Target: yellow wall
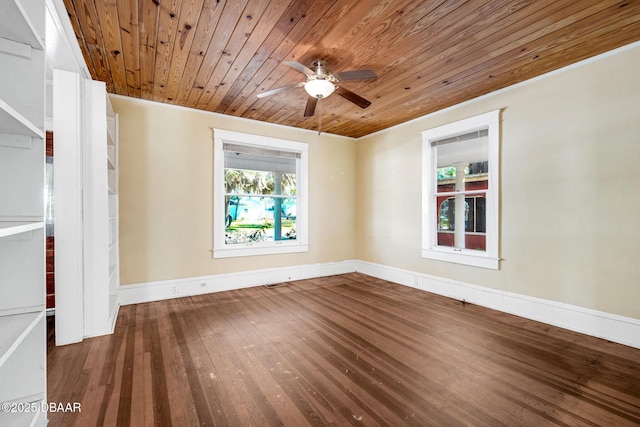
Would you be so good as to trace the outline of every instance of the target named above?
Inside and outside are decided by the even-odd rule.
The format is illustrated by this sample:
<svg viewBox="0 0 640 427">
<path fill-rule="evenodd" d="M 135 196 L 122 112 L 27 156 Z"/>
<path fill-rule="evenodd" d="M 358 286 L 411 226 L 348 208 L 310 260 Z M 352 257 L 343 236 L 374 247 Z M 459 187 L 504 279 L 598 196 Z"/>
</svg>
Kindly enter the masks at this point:
<svg viewBox="0 0 640 427">
<path fill-rule="evenodd" d="M 358 259 L 502 290 L 571 304 L 640 319 L 640 220 L 640 85 L 636 74 L 640 66 L 640 47 L 635 47 L 451 108 L 359 140 L 353 140 L 142 101 L 113 96 L 113 107 L 120 115 L 120 223 L 121 283 L 127 284 L 201 276 L 240 271 Z M 212 127 L 301 141 L 310 145 L 309 253 L 212 260 Z M 502 109 L 500 253 L 503 259 L 499 271 L 450 264 L 421 258 L 421 131 L 495 109 Z"/>
<path fill-rule="evenodd" d="M 513 87 L 359 140 L 357 144 L 358 243 L 357 252 L 358 259 L 507 291 L 576 305 L 640 319 L 640 143 L 640 47 L 635 47 L 519 86 Z M 421 131 L 495 109 L 502 109 L 501 168 L 501 267 L 499 271 L 455 265 L 421 258 Z"/>
<path fill-rule="evenodd" d="M 120 150 L 119 154 L 120 186 L 120 248 L 121 284 L 128 284 L 202 276 L 241 271 L 349 260 L 355 256 L 355 163 L 356 144 L 354 140 L 278 126 L 122 97 L 111 97 L 113 107 L 120 117 Z M 309 143 L 309 252 L 305 253 L 212 260 L 213 160 L 213 127 Z"/>
</svg>

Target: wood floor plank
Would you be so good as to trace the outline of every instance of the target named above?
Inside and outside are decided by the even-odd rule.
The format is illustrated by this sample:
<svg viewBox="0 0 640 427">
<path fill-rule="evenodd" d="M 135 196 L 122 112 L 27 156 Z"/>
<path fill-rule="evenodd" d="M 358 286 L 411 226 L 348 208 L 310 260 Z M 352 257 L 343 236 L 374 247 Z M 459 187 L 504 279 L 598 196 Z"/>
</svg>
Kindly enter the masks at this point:
<svg viewBox="0 0 640 427">
<path fill-rule="evenodd" d="M 82 412 L 73 415 L 66 414 L 65 425 L 79 426 L 88 425 L 96 425 L 100 405 L 104 396 L 105 386 L 100 386 L 101 372 L 101 367 L 104 362 L 106 355 L 104 351 L 105 342 L 109 339 L 106 337 L 101 337 L 91 340 L 91 347 L 84 365 L 83 370 L 90 372 L 89 382 L 85 391 L 84 396 L 79 396 L 77 402 L 82 403 Z M 47 391 L 52 394 L 52 389 Z M 84 344 L 75 344 L 79 346 Z"/>
<path fill-rule="evenodd" d="M 411 426 L 514 426 L 640 426 L 640 350 L 417 290 L 357 273 L 284 283 L 273 288 L 259 287 L 122 307 L 114 334 L 63 347 L 48 346 L 48 400 L 54 402 L 81 401 L 83 413 L 49 413 L 50 426 L 132 425 L 165 426 L 201 425 L 336 426 L 404 425 Z"/>
<path fill-rule="evenodd" d="M 152 396 L 153 396 L 152 380 L 151 359 L 150 353 L 144 352 L 144 374 L 144 395 L 143 399 L 144 409 L 144 426 L 150 426 L 154 425 L 153 404 Z"/>
<path fill-rule="evenodd" d="M 131 392 L 134 397 L 131 402 L 130 421 L 130 425 L 144 426 L 144 395 L 145 391 L 144 386 L 144 345 L 142 328 L 135 328 L 134 335 L 132 369 L 130 373 L 131 377 Z M 136 310 L 135 317 L 135 324 L 139 324 L 143 322 L 143 315 L 142 310 Z"/>
<path fill-rule="evenodd" d="M 162 321 L 158 324 L 158 329 L 159 333 L 162 338 L 161 344 L 163 353 L 166 354 L 166 358 L 167 369 L 164 370 L 165 376 L 166 386 L 169 392 L 167 399 L 170 410 L 170 420 L 171 424 L 176 426 L 187 425 L 194 425 L 197 421 L 195 407 L 192 401 L 186 401 L 181 397 L 189 394 L 188 384 L 182 380 L 185 376 L 184 366 L 182 362 L 180 350 L 170 324 L 168 322 L 169 313 L 172 309 L 173 303 L 171 306 L 167 305 L 158 305 L 154 306 L 153 317 L 160 320 L 165 319 L 168 321 Z M 167 403 L 157 402 L 156 407 Z M 154 371 L 150 371 L 148 375 L 155 375 Z"/>
<path fill-rule="evenodd" d="M 166 335 L 160 333 L 160 323 L 164 323 L 162 317 L 158 316 L 156 311 L 156 317 L 150 313 L 145 320 L 145 324 L 147 328 L 147 333 L 150 337 L 148 351 L 151 357 L 151 368 L 153 411 L 153 417 L 156 425 L 171 425 L 171 415 L 172 409 L 169 399 L 170 391 L 167 384 L 167 372 L 172 370 L 171 364 L 167 365 L 166 362 L 171 360 L 167 356 L 166 351 L 163 347 L 160 339 Z"/>
</svg>

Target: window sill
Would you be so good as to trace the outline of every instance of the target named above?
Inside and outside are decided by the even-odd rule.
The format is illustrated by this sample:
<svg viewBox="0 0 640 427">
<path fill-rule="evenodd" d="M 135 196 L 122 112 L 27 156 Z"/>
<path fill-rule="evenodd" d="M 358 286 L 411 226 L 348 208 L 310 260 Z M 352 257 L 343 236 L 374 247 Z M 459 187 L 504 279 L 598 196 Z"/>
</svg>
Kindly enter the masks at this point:
<svg viewBox="0 0 640 427">
<path fill-rule="evenodd" d="M 422 249 L 422 258 L 432 259 L 441 261 L 477 267 L 498 270 L 499 268 L 499 258 L 489 256 L 482 252 L 469 250 L 462 252 L 458 252 L 453 249 L 434 248 L 432 249 Z"/>
<path fill-rule="evenodd" d="M 225 247 L 225 248 L 214 249 L 213 254 L 213 259 L 223 258 L 242 257 L 266 255 L 291 253 L 308 252 L 308 244 L 290 244 L 282 243 L 280 244 L 259 245 L 245 244 L 240 244 L 230 248 Z"/>
</svg>

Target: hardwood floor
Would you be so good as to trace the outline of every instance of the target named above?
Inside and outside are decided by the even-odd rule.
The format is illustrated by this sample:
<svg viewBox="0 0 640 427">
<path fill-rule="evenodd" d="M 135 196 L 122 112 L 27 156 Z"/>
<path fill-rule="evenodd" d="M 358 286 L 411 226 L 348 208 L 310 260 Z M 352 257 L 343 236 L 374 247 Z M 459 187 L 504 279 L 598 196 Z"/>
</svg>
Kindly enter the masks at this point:
<svg viewBox="0 0 640 427">
<path fill-rule="evenodd" d="M 82 412 L 50 413 L 50 426 L 147 426 L 263 426 L 386 425 L 433 426 L 454 425 L 481 426 L 623 426 L 640 425 L 640 350 L 624 346 L 383 281 L 357 273 L 293 282 L 270 288 L 260 287 L 122 307 L 114 334 L 63 347 L 49 347 L 48 401 L 53 402 L 81 402 Z"/>
</svg>

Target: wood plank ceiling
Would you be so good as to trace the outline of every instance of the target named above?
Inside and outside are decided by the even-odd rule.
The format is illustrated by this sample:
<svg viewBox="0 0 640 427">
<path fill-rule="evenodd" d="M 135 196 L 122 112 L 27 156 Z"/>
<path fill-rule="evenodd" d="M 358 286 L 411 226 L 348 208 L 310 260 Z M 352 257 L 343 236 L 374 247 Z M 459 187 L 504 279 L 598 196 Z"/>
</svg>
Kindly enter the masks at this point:
<svg viewBox="0 0 640 427">
<path fill-rule="evenodd" d="M 108 92 L 295 127 L 317 130 L 318 114 L 322 113 L 322 131 L 352 137 L 360 137 L 525 80 L 630 43 L 640 39 L 640 0 L 529 0 L 395 0 L 391 1 L 273 0 L 64 0 L 81 48 L 93 78 L 107 83 Z M 305 80 L 302 74 L 281 63 L 288 59 L 310 66 L 315 59 L 324 59 L 334 72 L 370 68 L 379 76 L 376 80 L 346 81 L 343 86 L 373 102 L 364 110 L 335 94 L 325 99 L 314 117 L 303 117 L 307 96 L 303 88 L 296 88 L 263 98 L 256 97 L 262 92 Z"/>
</svg>

